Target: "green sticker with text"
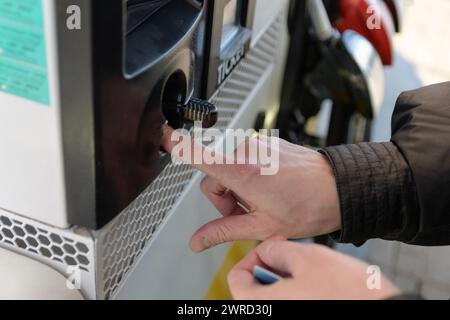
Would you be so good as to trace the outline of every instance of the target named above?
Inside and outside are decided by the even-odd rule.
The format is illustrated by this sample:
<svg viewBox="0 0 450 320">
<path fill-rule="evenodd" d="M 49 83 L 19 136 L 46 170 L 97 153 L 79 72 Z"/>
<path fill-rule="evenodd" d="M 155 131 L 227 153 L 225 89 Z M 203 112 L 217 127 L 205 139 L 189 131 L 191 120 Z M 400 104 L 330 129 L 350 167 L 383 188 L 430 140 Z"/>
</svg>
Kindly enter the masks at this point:
<svg viewBox="0 0 450 320">
<path fill-rule="evenodd" d="M 9 94 L 17 96 L 48 106 L 50 106 L 48 77 L 43 10 L 43 0 L 0 0 L 0 91 Z"/>
</svg>

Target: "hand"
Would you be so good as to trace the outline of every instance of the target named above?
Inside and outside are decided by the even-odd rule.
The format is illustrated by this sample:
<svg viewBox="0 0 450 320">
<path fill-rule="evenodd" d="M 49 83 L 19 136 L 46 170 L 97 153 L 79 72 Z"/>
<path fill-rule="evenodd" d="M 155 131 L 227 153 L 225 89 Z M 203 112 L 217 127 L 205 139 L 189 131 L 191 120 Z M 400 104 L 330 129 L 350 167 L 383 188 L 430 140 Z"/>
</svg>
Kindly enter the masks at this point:
<svg viewBox="0 0 450 320">
<path fill-rule="evenodd" d="M 207 224 L 198 230 L 191 239 L 190 244 L 193 251 L 199 252 L 225 242 L 240 240 L 265 240 L 277 234 L 289 238 L 302 238 L 326 234 L 340 230 L 341 226 L 341 219 L 339 202 L 335 178 L 331 167 L 327 159 L 318 152 L 292 144 L 279 139 L 279 150 L 270 150 L 274 152 L 279 152 L 279 162 L 280 166 L 278 174 L 271 176 L 261 176 L 261 165 L 219 165 L 215 164 L 211 165 L 202 164 L 194 166 L 207 175 L 201 184 L 201 189 L 206 196 L 224 217 Z M 166 127 L 161 146 L 171 154 L 177 143 L 171 141 L 173 129 Z M 249 210 L 249 214 L 237 204 L 243 203 Z M 249 140 L 237 149 L 248 148 Z M 256 137 L 259 146 L 265 143 Z M 196 143 L 191 141 L 192 149 Z"/>
<path fill-rule="evenodd" d="M 228 280 L 233 297 L 239 300 L 378 300 L 391 298 L 400 294 L 400 290 L 382 276 L 379 289 L 370 290 L 367 285 L 370 274 L 367 273 L 367 265 L 357 260 L 322 246 L 316 245 L 305 245 L 279 240 L 268 240 L 259 246 L 245 258 L 229 273 Z M 266 286 L 259 283 L 254 277 L 252 271 L 255 265 L 264 267 L 286 277 L 286 278 L 272 285 Z"/>
</svg>

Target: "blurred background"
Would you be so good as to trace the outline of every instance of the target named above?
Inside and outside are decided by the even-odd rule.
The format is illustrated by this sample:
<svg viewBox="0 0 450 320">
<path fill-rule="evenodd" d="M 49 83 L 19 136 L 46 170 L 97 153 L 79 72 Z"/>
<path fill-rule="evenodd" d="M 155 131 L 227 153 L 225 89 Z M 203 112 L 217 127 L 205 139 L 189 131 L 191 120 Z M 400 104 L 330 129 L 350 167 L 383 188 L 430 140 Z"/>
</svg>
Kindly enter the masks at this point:
<svg viewBox="0 0 450 320">
<path fill-rule="evenodd" d="M 450 80 L 450 26 L 449 22 L 450 12 L 450 0 L 410 0 L 405 2 L 405 18 L 403 32 L 395 36 L 395 61 L 393 66 L 386 69 L 386 95 L 380 115 L 374 124 L 372 139 L 377 142 L 386 141 L 390 139 L 391 132 L 390 123 L 393 110 L 397 98 L 402 91 L 414 89 L 419 87 Z M 426 248 L 379 240 L 373 240 L 358 249 L 353 246 L 340 245 L 339 249 L 346 252 L 380 266 L 386 275 L 405 291 L 419 293 L 429 299 L 450 299 L 450 247 L 434 247 Z"/>
</svg>

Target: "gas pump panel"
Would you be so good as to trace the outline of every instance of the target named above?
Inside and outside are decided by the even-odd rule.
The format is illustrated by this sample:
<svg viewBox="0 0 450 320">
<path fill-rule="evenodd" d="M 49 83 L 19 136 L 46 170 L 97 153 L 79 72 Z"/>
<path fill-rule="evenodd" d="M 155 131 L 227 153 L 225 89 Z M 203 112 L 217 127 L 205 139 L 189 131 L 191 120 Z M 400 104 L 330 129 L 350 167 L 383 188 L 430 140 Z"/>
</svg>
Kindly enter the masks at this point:
<svg viewBox="0 0 450 320">
<path fill-rule="evenodd" d="M 32 146 L 42 144 L 36 132 L 27 134 L 17 125 L 12 129 L 5 125 L 0 131 L 2 137 L 10 135 L 14 142 L 1 138 L 0 147 L 12 156 L 0 161 L 3 168 L 10 168 L 17 157 L 32 163 L 32 157 L 49 165 L 37 169 L 24 162 L 22 169 L 34 173 L 38 170 L 48 179 L 47 183 L 41 178 L 20 183 L 17 176 L 11 175 L 12 184 L 5 179 L 0 189 L 0 208 L 18 213 L 53 226 L 64 228 L 74 225 L 94 229 L 103 227 L 128 206 L 158 175 L 170 160 L 170 156 L 160 153 L 160 142 L 163 124 L 168 122 L 176 128 L 198 119 L 186 119 L 186 107 L 205 112 L 200 120 L 206 120 L 205 126 L 213 125 L 216 112 L 213 105 L 194 99 L 200 97 L 203 63 L 205 2 L 195 0 L 33 0 L 27 2 L 30 11 L 40 18 L 40 27 L 44 33 L 40 41 L 42 54 L 49 64 L 48 90 L 50 95 L 47 108 L 32 106 L 26 97 L 19 97 L 25 107 L 10 99 L 17 99 L 13 92 L 0 92 L 1 116 L 5 122 L 22 117 L 17 113 L 32 108 L 26 117 L 33 117 L 32 112 L 41 112 L 34 119 L 34 124 L 43 122 L 40 117 L 51 117 L 53 149 L 57 156 L 45 157 L 46 148 L 32 151 Z M 8 19 L 21 18 L 24 14 L 21 5 L 1 0 L 2 10 Z M 79 15 L 80 26 L 70 27 L 68 20 L 71 13 Z M 29 45 L 29 41 L 37 41 L 36 36 L 22 39 L 11 48 Z M 53 180 L 57 181 L 53 190 L 42 197 L 43 191 Z M 39 130 L 39 125 L 27 126 L 26 130 Z M 10 47 L 6 46 L 1 49 L 8 55 Z M 50 165 L 50 161 L 60 161 L 57 166 Z M 5 28 L 5 32 L 16 27 L 12 25 Z"/>
<path fill-rule="evenodd" d="M 277 111 L 288 43 L 287 21 L 289 1 L 280 0 L 0 0 L 0 247 L 41 262 L 67 277 L 75 270 L 80 272 L 81 293 L 88 299 L 112 299 L 182 297 L 198 299 L 203 297 L 223 259 L 226 246 L 202 256 L 189 254 L 186 243 L 193 230 L 206 221 L 214 219 L 215 213 L 209 202 L 205 200 L 199 187 L 201 175 L 192 167 L 174 162 L 160 148 L 163 126 L 167 123 L 176 128 L 191 128 L 193 122 L 201 122 L 204 128 L 213 126 L 220 129 L 252 128 L 261 110 L 274 119 Z"/>
</svg>

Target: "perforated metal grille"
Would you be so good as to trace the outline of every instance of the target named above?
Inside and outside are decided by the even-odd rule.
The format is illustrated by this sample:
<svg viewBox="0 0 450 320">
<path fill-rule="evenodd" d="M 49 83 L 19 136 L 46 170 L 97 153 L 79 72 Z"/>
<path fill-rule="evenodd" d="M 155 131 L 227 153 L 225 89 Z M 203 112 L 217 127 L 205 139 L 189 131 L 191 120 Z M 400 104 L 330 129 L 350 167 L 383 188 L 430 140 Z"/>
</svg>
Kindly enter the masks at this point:
<svg viewBox="0 0 450 320">
<path fill-rule="evenodd" d="M 152 184 L 145 192 L 140 195 L 126 211 L 121 214 L 112 227 L 102 239 L 103 253 L 103 288 L 106 299 L 109 299 L 112 293 L 117 287 L 123 277 L 139 256 L 147 243 L 164 220 L 168 211 L 173 206 L 184 190 L 185 187 L 191 180 L 195 171 L 188 166 L 171 163 Z"/>
<path fill-rule="evenodd" d="M 61 264 L 68 266 L 78 267 L 82 270 L 89 271 L 91 264 L 89 257 L 89 249 L 87 245 L 81 242 L 76 241 L 60 234 L 50 231 L 43 226 L 38 226 L 31 221 L 27 222 L 18 220 L 20 217 L 14 218 L 0 214 L 0 243 L 4 246 L 14 247 L 15 250 L 39 256 L 45 259 L 49 259 Z"/>
<path fill-rule="evenodd" d="M 104 298 L 109 299 L 117 289 L 126 274 L 140 255 L 145 247 L 192 179 L 195 171 L 186 165 L 176 165 L 171 163 L 144 193 L 139 196 L 137 200 L 104 230 L 99 237 L 102 255 L 100 265 L 102 276 Z M 263 75 L 268 69 L 270 65 L 274 63 L 281 25 L 281 16 L 273 24 L 246 57 L 233 72 L 212 100 L 219 108 L 219 118 L 216 128 L 223 129 L 228 127 L 245 101 L 254 89 Z"/>
</svg>

